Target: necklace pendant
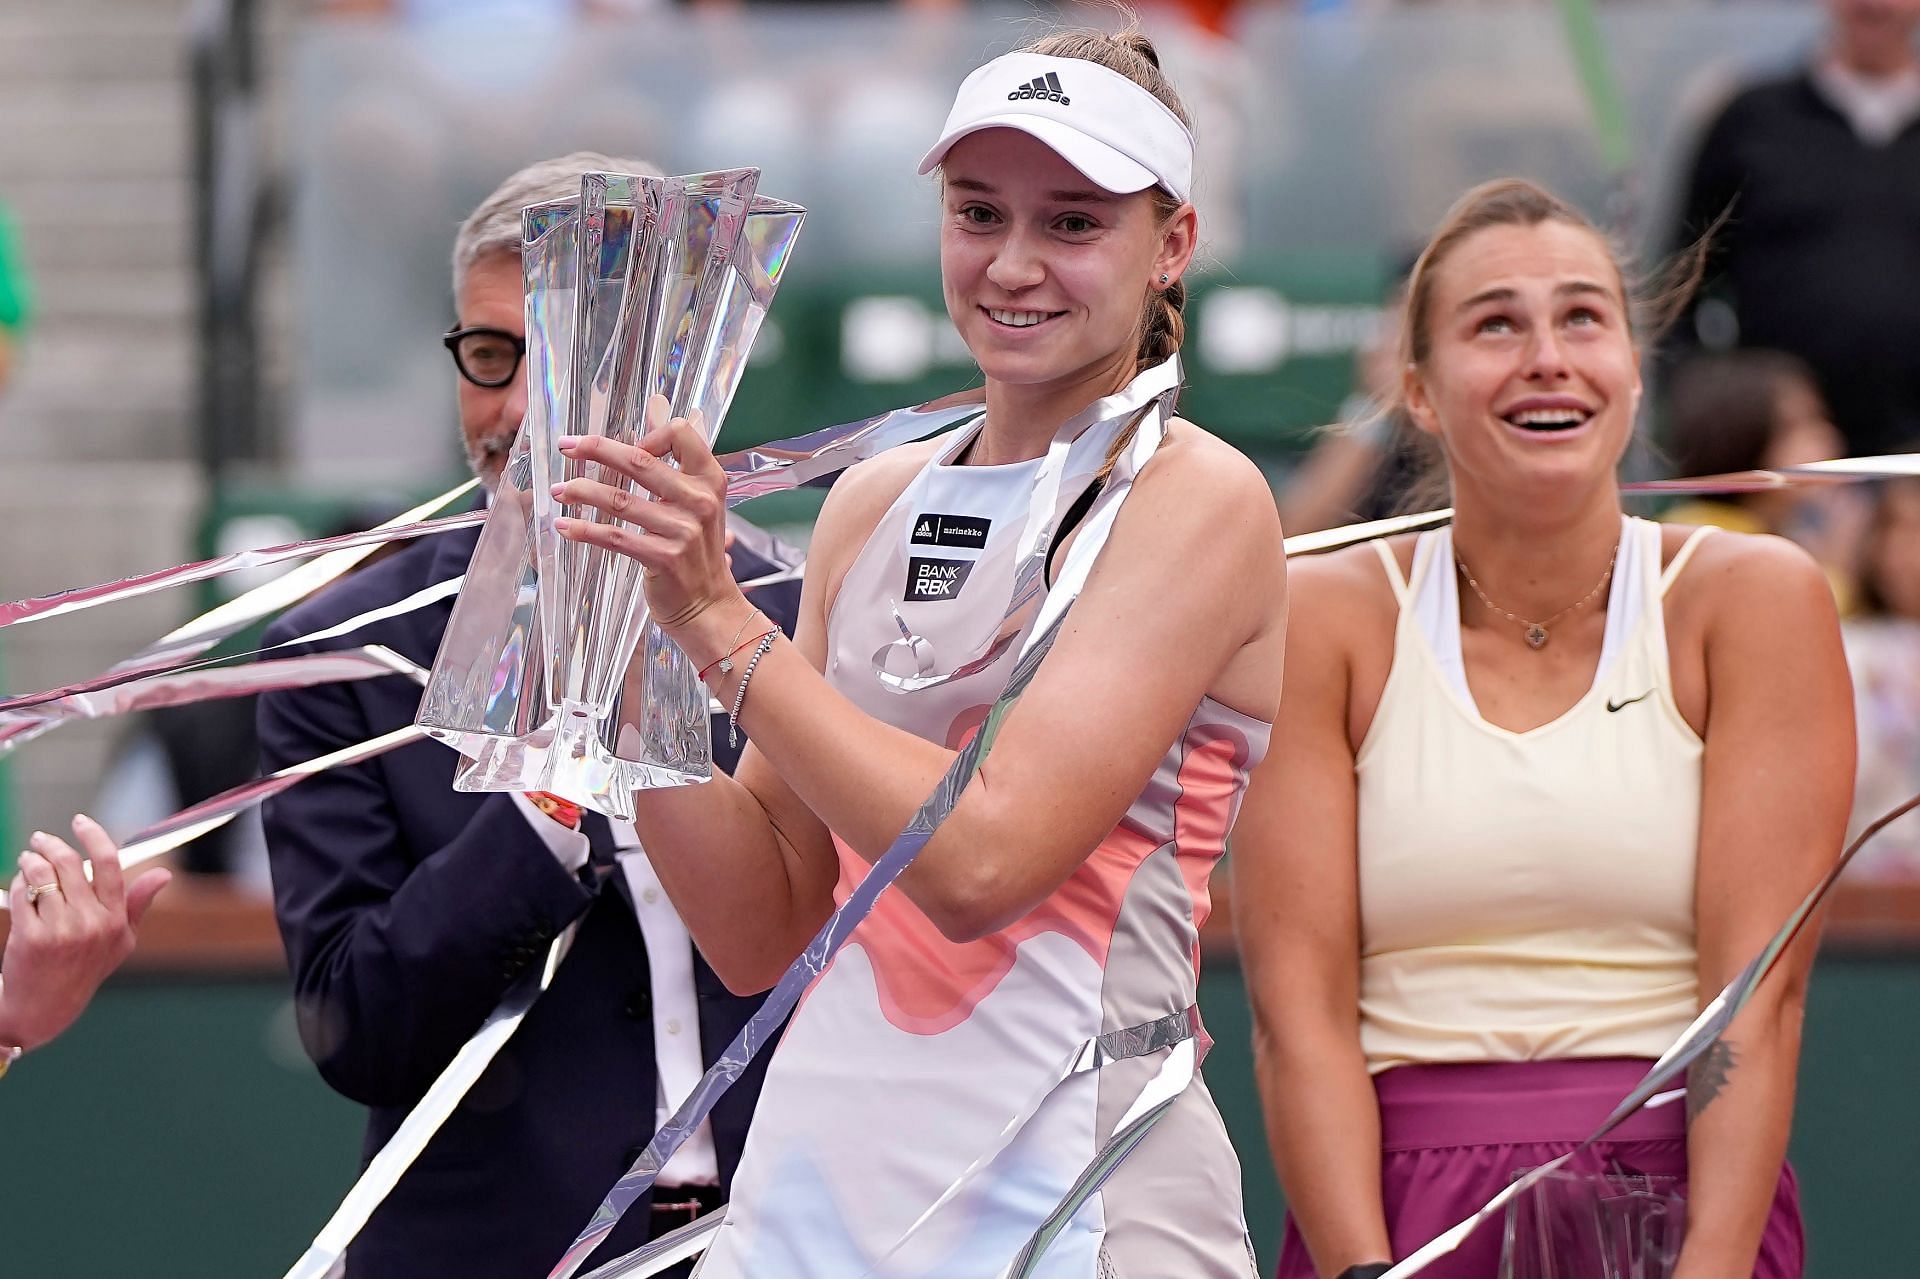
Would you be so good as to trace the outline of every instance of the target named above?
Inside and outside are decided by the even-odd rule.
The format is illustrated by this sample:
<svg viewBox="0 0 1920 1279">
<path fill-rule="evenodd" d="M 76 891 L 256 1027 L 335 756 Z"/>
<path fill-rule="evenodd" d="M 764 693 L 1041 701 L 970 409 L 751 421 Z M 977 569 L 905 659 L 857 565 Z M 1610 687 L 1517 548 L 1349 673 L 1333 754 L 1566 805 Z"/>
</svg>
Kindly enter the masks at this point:
<svg viewBox="0 0 1920 1279">
<path fill-rule="evenodd" d="M 1536 623 L 1528 626 L 1525 632 L 1526 641 L 1532 649 L 1538 650 L 1544 647 L 1549 637 L 1548 632 L 1544 626 Z"/>
</svg>

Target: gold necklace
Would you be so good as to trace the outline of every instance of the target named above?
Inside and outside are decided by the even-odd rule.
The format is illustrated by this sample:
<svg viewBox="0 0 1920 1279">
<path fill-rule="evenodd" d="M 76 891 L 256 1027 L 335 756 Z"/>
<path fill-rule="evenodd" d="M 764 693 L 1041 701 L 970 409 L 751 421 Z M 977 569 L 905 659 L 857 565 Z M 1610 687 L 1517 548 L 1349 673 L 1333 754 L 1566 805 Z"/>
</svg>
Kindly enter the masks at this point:
<svg viewBox="0 0 1920 1279">
<path fill-rule="evenodd" d="M 1489 609 L 1524 627 L 1525 640 L 1536 651 L 1543 648 L 1549 640 L 1548 626 L 1591 602 L 1609 582 L 1614 571 L 1619 547 L 1617 543 L 1601 578 L 1585 596 L 1542 621 L 1538 622 L 1523 618 L 1499 606 L 1484 593 L 1456 549 L 1454 556 L 1458 568 L 1474 593 Z"/>
</svg>

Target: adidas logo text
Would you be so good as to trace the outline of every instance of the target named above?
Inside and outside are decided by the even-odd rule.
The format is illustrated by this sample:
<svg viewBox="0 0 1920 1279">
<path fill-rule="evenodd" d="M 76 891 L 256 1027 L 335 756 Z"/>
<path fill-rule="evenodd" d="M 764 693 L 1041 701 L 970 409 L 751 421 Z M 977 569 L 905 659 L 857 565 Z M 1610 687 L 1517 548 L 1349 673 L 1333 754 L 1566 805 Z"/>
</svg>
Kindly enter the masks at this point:
<svg viewBox="0 0 1920 1279">
<path fill-rule="evenodd" d="M 1070 105 L 1070 98 L 1065 94 L 1060 81 L 1056 73 L 1050 72 L 1042 77 L 1037 77 L 1029 83 L 1022 85 L 1007 95 L 1009 101 L 1041 99 L 1056 102 L 1063 106 Z"/>
</svg>

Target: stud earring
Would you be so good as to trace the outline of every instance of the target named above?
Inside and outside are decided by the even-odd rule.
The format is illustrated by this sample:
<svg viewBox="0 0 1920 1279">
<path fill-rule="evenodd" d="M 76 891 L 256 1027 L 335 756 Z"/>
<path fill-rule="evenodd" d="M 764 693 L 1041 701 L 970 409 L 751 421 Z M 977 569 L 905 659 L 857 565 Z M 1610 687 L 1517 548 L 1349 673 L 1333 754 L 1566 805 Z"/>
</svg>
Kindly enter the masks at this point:
<svg viewBox="0 0 1920 1279">
<path fill-rule="evenodd" d="M 1159 283 L 1163 286 L 1167 285 L 1170 281 L 1170 277 L 1166 272 L 1159 275 Z"/>
</svg>

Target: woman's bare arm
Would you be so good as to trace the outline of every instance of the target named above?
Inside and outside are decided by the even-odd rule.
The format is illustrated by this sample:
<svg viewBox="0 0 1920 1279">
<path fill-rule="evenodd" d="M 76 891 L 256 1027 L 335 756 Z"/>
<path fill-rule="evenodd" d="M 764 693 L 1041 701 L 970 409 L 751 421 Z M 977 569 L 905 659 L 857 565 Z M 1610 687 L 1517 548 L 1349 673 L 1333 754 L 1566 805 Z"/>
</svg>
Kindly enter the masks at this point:
<svg viewBox="0 0 1920 1279">
<path fill-rule="evenodd" d="M 1349 726 L 1351 674 L 1344 641 L 1362 621 L 1343 606 L 1361 573 L 1379 570 L 1370 554 L 1295 560 L 1293 578 L 1297 602 L 1287 644 L 1287 681 L 1271 752 L 1254 779 L 1233 834 L 1234 915 L 1242 964 L 1254 1012 L 1256 1069 L 1270 1146 L 1292 1212 L 1320 1272 L 1331 1276 L 1351 1265 L 1390 1259 L 1382 1198 L 1378 1104 L 1358 1040 L 1359 918 L 1354 753 Z"/>
<path fill-rule="evenodd" d="M 831 913 L 839 863 L 827 828 L 790 789 L 750 739 L 732 778 L 718 773 L 707 785 L 642 792 L 637 798 L 636 829 L 665 888 L 704 956 L 724 982 L 738 993 L 753 993 L 770 987 Z M 826 618 L 840 581 L 875 524 L 924 458 L 924 450 L 907 447 L 852 469 L 834 486 L 815 524 L 792 649 L 816 671 L 826 666 Z"/>
<path fill-rule="evenodd" d="M 1822 572 L 1802 551 L 1778 539 L 1719 536 L 1706 543 L 1679 587 L 1703 592 L 1711 615 L 1704 634 L 1708 703 L 1696 908 L 1700 998 L 1712 999 L 1761 949 L 1839 854 L 1851 802 L 1855 749 L 1851 691 L 1832 596 Z M 1810 929 L 1786 956 L 1708 1057 L 1693 1067 L 1689 1080 L 1689 1224 L 1675 1279 L 1723 1279 L 1750 1274 L 1773 1198 L 1790 1129 L 1805 991 L 1817 940 Z"/>
</svg>

